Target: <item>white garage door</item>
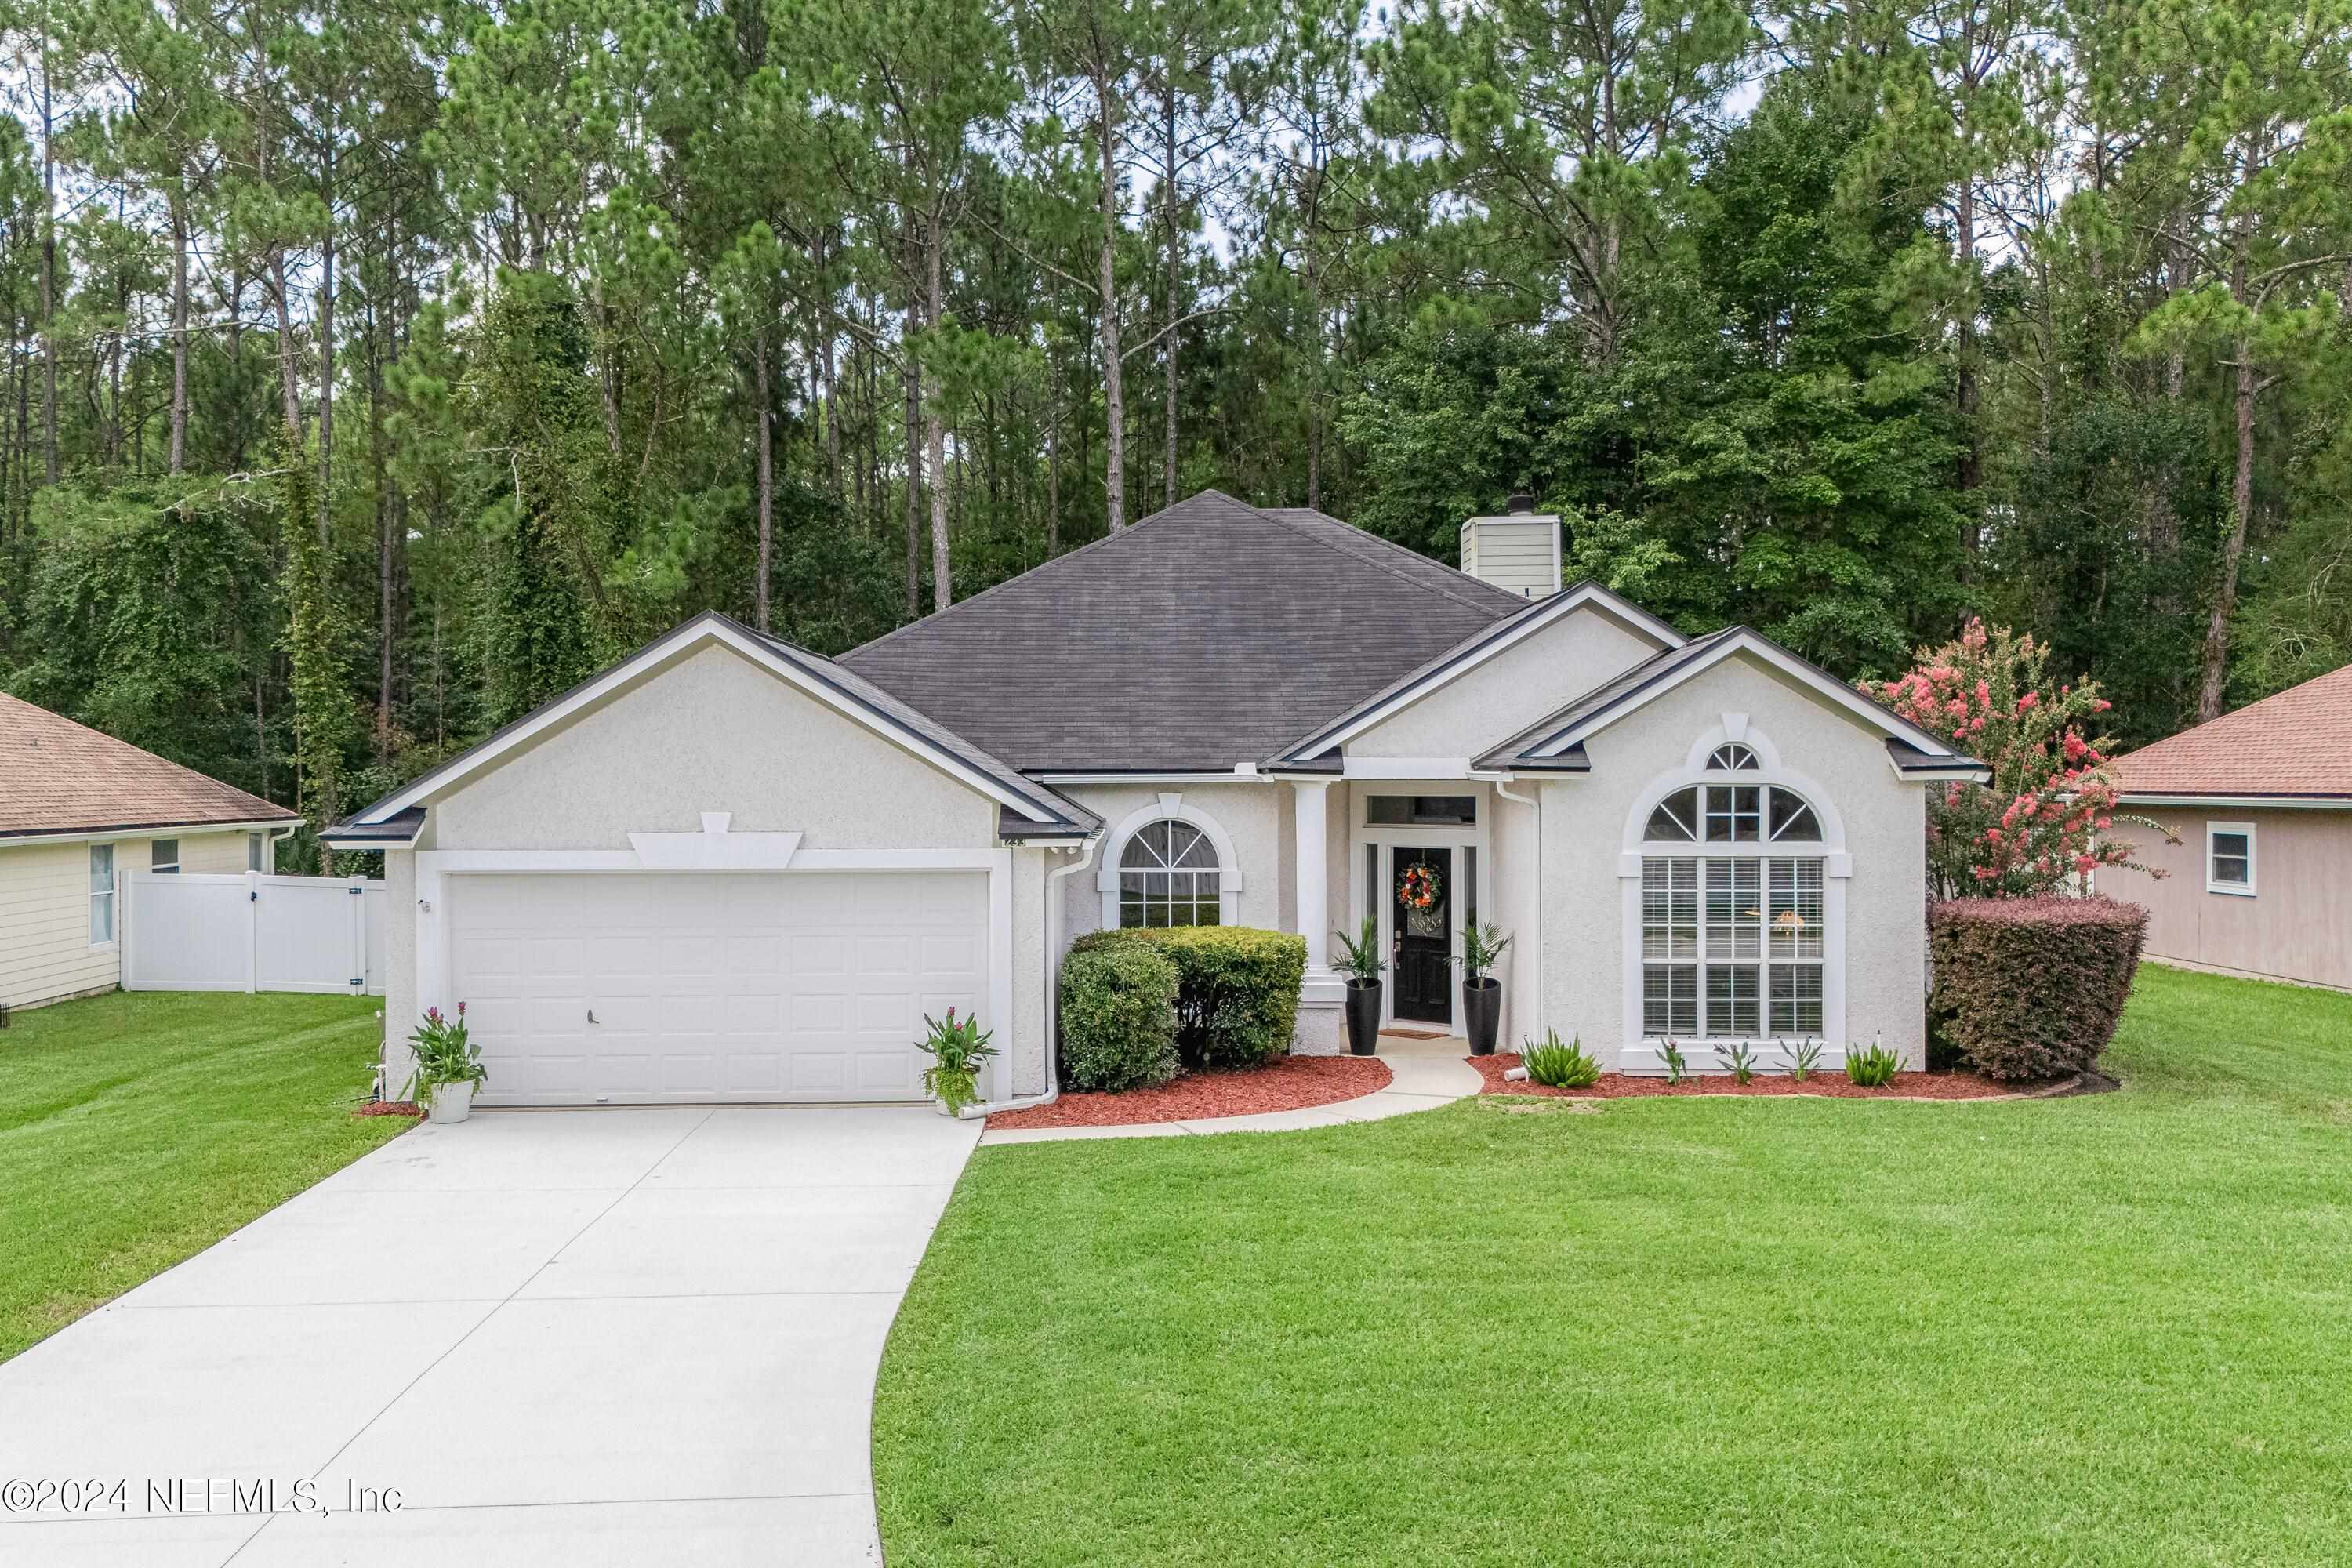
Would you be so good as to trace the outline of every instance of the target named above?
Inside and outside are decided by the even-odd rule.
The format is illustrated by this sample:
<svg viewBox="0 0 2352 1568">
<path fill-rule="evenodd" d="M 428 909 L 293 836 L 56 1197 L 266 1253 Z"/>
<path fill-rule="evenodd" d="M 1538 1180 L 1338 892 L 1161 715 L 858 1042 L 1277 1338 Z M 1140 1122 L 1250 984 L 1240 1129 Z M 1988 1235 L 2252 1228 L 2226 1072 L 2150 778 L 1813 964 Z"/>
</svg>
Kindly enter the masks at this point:
<svg viewBox="0 0 2352 1568">
<path fill-rule="evenodd" d="M 469 876 L 450 879 L 452 998 L 464 1000 L 489 1075 L 480 1098 L 486 1105 L 919 1100 L 922 1016 L 981 1008 L 988 994 L 988 884 L 984 872 L 866 872 L 834 874 Z"/>
</svg>

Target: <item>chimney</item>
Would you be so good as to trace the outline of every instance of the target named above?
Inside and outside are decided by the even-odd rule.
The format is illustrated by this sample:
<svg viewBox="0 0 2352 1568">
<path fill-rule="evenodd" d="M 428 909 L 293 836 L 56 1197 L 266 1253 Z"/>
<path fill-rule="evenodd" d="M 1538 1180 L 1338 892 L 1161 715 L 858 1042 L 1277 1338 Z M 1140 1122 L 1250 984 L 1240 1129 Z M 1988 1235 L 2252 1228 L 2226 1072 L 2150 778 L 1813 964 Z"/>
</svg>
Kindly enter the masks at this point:
<svg viewBox="0 0 2352 1568">
<path fill-rule="evenodd" d="M 1561 531 L 1559 514 L 1535 512 L 1533 496 L 1523 491 L 1511 494 L 1506 514 L 1472 517 L 1461 526 L 1459 548 L 1460 569 L 1469 575 L 1531 599 L 1555 593 L 1560 585 Z"/>
</svg>

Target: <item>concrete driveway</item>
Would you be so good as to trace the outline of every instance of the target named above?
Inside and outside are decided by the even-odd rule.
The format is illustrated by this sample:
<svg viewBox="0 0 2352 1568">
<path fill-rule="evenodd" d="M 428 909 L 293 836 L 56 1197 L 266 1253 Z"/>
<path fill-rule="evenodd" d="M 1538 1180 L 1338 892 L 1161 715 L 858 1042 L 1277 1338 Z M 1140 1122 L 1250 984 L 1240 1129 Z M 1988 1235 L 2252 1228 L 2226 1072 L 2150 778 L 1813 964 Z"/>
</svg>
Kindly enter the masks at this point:
<svg viewBox="0 0 2352 1568">
<path fill-rule="evenodd" d="M 877 1562 L 869 1455 L 870 1395 L 887 1327 L 980 1129 L 919 1108 L 829 1110 L 647 1110 L 482 1113 L 459 1127 L 420 1127 L 0 1368 L 0 1481 L 74 1482 L 32 1517 L 21 1485 L 0 1501 L 0 1562 L 49 1564 L 430 1564 L 862 1563 Z"/>
</svg>

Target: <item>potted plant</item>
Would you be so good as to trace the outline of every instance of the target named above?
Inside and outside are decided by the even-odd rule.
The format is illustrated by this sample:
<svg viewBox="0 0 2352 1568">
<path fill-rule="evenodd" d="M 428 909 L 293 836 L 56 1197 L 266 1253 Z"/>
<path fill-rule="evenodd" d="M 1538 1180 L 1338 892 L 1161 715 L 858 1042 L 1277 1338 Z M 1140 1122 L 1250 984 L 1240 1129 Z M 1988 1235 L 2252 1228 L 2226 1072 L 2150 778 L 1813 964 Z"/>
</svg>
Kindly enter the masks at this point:
<svg viewBox="0 0 2352 1568">
<path fill-rule="evenodd" d="M 934 1059 L 924 1073 L 923 1084 L 942 1115 L 961 1118 L 967 1108 L 979 1102 L 977 1081 L 981 1063 L 999 1054 L 991 1043 L 992 1032 L 982 1029 L 974 1014 L 960 1018 L 951 1006 L 942 1021 L 925 1016 L 928 1035 L 919 1047 Z"/>
<path fill-rule="evenodd" d="M 444 1016 L 437 1007 L 428 1008 L 423 1020 L 408 1038 L 415 1065 L 403 1096 L 424 1105 L 435 1123 L 460 1123 L 469 1117 L 471 1100 L 478 1085 L 487 1080 L 487 1068 L 480 1060 L 479 1047 L 469 1040 L 464 1002 L 459 1002 L 455 1017 Z"/>
<path fill-rule="evenodd" d="M 1332 933 L 1340 953 L 1333 967 L 1349 979 L 1346 988 L 1346 1017 L 1351 1055 L 1374 1056 L 1381 1010 L 1381 976 L 1385 967 L 1380 948 L 1376 916 L 1366 915 L 1355 938 L 1336 931 Z"/>
<path fill-rule="evenodd" d="M 1500 1016 L 1501 984 L 1489 972 L 1513 941 L 1491 921 L 1481 923 L 1473 919 L 1463 927 L 1460 960 L 1465 974 L 1462 993 L 1464 1026 L 1474 1056 L 1492 1055 L 1496 1048 Z"/>
</svg>

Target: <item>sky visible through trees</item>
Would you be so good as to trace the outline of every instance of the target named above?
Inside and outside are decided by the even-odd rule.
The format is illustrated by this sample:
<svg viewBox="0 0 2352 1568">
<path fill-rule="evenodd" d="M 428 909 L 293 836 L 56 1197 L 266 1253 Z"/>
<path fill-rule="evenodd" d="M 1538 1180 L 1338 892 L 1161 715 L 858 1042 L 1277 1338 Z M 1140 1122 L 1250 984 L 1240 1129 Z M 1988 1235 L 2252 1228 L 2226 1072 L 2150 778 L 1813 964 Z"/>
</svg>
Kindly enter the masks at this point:
<svg viewBox="0 0 2352 1568">
<path fill-rule="evenodd" d="M 1452 0 L 1371 8 L 1345 0 L 551 0 L 405 6 L 379 0 L 56 0 L 7 5 L 0 175 L 0 686 L 319 816 L 364 803 L 689 615 L 712 606 L 836 652 L 1213 485 L 1263 505 L 1314 505 L 1444 560 L 1461 520 L 1525 489 L 1568 519 L 1571 563 L 1693 631 L 1745 621 L 1845 676 L 1888 674 L 1977 613 L 2048 642 L 2054 668 L 2097 677 L 2136 744 L 2352 658 L 2352 0 L 1893 0 L 1758 9 L 1723 0 Z"/>
</svg>

